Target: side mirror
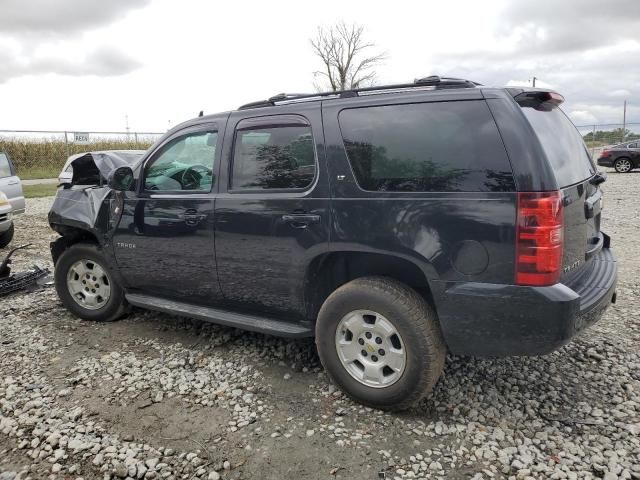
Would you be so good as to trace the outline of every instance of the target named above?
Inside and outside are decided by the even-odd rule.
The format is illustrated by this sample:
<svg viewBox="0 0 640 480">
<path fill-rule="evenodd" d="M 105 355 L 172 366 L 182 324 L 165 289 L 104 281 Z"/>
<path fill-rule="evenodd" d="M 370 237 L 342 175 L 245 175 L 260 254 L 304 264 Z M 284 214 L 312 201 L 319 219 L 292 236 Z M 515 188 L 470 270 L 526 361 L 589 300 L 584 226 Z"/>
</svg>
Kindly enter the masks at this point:
<svg viewBox="0 0 640 480">
<path fill-rule="evenodd" d="M 134 180 L 134 176 L 133 171 L 130 167 L 126 166 L 121 166 L 116 168 L 110 173 L 108 181 L 108 185 L 111 189 L 119 191 L 128 191 L 133 186 Z"/>
</svg>

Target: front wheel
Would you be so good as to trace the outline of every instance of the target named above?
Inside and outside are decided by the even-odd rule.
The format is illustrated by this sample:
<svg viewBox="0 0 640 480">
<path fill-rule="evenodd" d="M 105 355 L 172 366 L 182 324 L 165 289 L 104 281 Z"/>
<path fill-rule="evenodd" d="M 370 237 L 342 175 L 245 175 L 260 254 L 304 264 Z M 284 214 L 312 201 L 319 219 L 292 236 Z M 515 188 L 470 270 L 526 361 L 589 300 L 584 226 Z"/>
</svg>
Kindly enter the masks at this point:
<svg viewBox="0 0 640 480">
<path fill-rule="evenodd" d="M 55 286 L 59 297 L 66 308 L 77 316 L 83 319 L 103 322 L 116 320 L 126 312 L 126 303 L 123 290 L 114 280 L 107 266 L 107 262 L 100 248 L 96 244 L 82 243 L 73 245 L 63 252 L 55 265 Z"/>
<path fill-rule="evenodd" d="M 614 169 L 619 173 L 627 173 L 631 171 L 633 167 L 630 160 L 627 158 L 620 158 L 615 161 L 614 165 Z"/>
<path fill-rule="evenodd" d="M 442 373 L 446 352 L 446 348 L 435 313 L 425 300 L 409 287 L 393 279 L 382 277 L 366 277 L 354 280 L 340 287 L 329 296 L 320 310 L 316 327 L 316 343 L 321 361 L 331 378 L 353 399 L 371 407 L 389 410 L 400 410 L 410 407 L 426 395 L 433 387 Z"/>
</svg>

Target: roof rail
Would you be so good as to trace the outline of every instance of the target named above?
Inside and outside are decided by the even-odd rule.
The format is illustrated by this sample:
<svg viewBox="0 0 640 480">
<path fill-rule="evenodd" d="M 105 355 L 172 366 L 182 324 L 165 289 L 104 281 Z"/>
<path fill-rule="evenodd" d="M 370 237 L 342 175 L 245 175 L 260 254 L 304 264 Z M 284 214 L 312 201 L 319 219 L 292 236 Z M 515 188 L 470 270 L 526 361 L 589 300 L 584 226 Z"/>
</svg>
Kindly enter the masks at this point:
<svg viewBox="0 0 640 480">
<path fill-rule="evenodd" d="M 427 87 L 432 87 L 436 89 L 459 88 L 472 88 L 482 85 L 469 80 L 432 75 L 425 78 L 415 79 L 413 83 L 383 85 L 344 90 L 313 93 L 292 94 L 282 93 L 273 96 L 268 99 L 249 103 L 239 107 L 240 110 L 273 106 L 285 102 L 307 101 L 318 100 L 325 98 L 347 98 L 360 96 L 360 93 L 365 93 L 382 92 L 392 90 L 413 89 Z"/>
</svg>

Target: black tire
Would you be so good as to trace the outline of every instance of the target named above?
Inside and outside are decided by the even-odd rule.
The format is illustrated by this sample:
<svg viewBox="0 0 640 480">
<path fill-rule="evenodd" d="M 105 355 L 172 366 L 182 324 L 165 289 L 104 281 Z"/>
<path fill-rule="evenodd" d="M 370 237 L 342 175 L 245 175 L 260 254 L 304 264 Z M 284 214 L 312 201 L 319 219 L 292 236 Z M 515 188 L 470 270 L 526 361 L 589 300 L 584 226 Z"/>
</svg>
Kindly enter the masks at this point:
<svg viewBox="0 0 640 480">
<path fill-rule="evenodd" d="M 14 236 L 14 224 L 12 223 L 7 231 L 3 232 L 0 236 L 0 248 L 4 248 L 9 245 L 9 244 L 12 240 Z"/>
<path fill-rule="evenodd" d="M 617 173 L 629 173 L 634 167 L 634 166 L 630 159 L 626 157 L 622 157 L 615 160 L 614 164 L 614 168 Z M 623 168 L 623 164 L 624 166 L 626 168 Z"/>
<path fill-rule="evenodd" d="M 98 245 L 87 243 L 78 243 L 71 246 L 62 253 L 55 266 L 54 278 L 57 293 L 64 306 L 75 315 L 85 320 L 108 322 L 116 320 L 122 316 L 128 309 L 123 290 L 114 280 L 102 251 Z M 111 290 L 109 298 L 104 305 L 97 309 L 89 309 L 82 306 L 74 299 L 67 286 L 67 276 L 71 267 L 80 260 L 88 260 L 102 267 L 106 275 Z"/>
<path fill-rule="evenodd" d="M 441 333 L 435 312 L 417 292 L 398 281 L 384 277 L 364 277 L 352 281 L 340 287 L 329 296 L 320 309 L 316 326 L 316 343 L 320 359 L 330 377 L 349 396 L 355 400 L 368 406 L 385 410 L 402 410 L 412 406 L 430 392 L 442 373 L 446 354 L 446 346 Z M 339 359 L 336 346 L 336 331 L 342 318 L 356 310 L 370 310 L 378 313 L 390 321 L 403 340 L 406 351 L 406 361 L 404 371 L 397 381 L 386 387 L 372 387 L 364 384 L 352 377 Z"/>
</svg>

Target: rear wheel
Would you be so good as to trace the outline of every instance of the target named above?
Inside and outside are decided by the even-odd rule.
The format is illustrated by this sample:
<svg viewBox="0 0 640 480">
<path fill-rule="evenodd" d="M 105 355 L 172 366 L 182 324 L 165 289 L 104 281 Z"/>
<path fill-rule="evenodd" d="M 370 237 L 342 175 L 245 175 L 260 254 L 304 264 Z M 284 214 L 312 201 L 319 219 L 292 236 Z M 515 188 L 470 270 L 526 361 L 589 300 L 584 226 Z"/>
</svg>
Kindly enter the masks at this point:
<svg viewBox="0 0 640 480">
<path fill-rule="evenodd" d="M 65 250 L 58 260 L 55 267 L 55 284 L 58 295 L 65 307 L 79 317 L 86 320 L 103 321 L 112 321 L 118 319 L 126 310 L 126 304 L 122 288 L 115 283 L 108 269 L 106 260 L 100 248 L 96 244 L 78 243 Z"/>
<path fill-rule="evenodd" d="M 633 167 L 633 166 L 631 162 L 628 158 L 623 157 L 616 160 L 614 164 L 614 169 L 619 173 L 627 173 L 631 171 Z"/>
<path fill-rule="evenodd" d="M 316 328 L 316 342 L 320 359 L 331 378 L 352 398 L 366 405 L 381 409 L 398 410 L 410 407 L 430 391 L 442 373 L 446 353 L 446 349 L 434 311 L 414 290 L 395 280 L 382 277 L 366 277 L 354 280 L 340 287 L 327 298 L 319 313 Z"/>
<path fill-rule="evenodd" d="M 0 248 L 5 248 L 12 241 L 14 234 L 14 224 L 12 223 L 7 231 L 4 232 L 0 234 Z"/>
</svg>

